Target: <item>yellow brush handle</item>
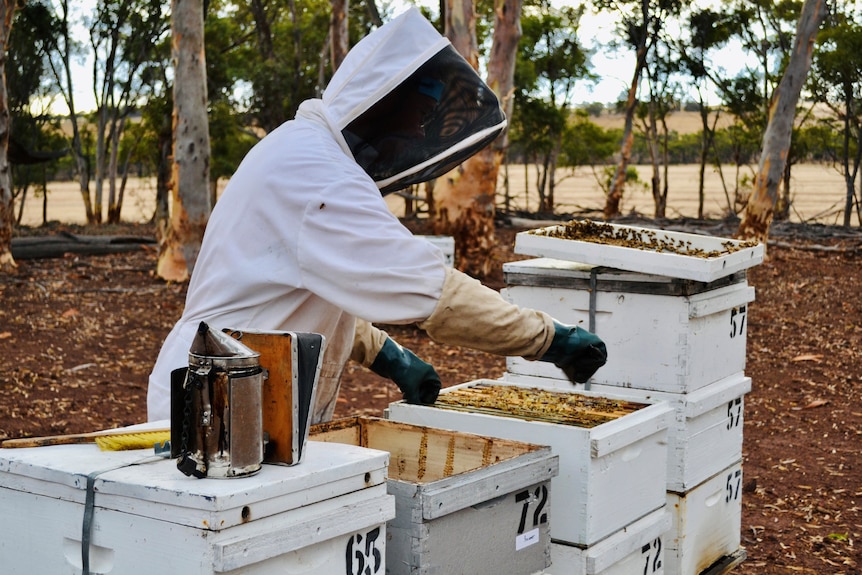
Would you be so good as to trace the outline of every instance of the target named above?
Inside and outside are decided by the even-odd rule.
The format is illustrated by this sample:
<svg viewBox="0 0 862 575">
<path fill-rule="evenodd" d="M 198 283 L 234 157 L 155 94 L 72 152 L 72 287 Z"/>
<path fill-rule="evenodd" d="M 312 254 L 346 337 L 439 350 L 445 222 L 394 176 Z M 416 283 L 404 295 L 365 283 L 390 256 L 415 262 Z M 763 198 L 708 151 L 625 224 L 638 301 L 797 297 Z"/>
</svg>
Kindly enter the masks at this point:
<svg viewBox="0 0 862 575">
<path fill-rule="evenodd" d="M 23 448 L 73 444 L 94 443 L 96 438 L 114 435 L 123 435 L 149 433 L 161 433 L 168 432 L 171 430 L 167 429 L 144 429 L 138 430 L 122 429 L 94 432 L 40 437 L 20 438 L 6 440 L 0 443 L 0 447 L 5 448 Z"/>
</svg>

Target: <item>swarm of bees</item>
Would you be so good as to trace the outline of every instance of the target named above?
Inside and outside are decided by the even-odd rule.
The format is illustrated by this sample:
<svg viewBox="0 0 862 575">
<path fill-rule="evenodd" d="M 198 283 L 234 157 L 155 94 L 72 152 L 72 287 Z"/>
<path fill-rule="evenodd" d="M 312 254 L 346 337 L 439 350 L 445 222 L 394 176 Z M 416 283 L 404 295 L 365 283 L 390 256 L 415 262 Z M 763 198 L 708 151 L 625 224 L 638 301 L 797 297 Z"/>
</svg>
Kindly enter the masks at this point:
<svg viewBox="0 0 862 575">
<path fill-rule="evenodd" d="M 582 241 L 666 253 L 705 258 L 714 258 L 758 245 L 757 241 L 721 241 L 721 250 L 706 250 L 692 246 L 692 241 L 674 238 L 655 230 L 615 227 L 609 224 L 589 220 L 573 221 L 557 226 L 530 231 L 531 234 L 562 239 Z"/>
<path fill-rule="evenodd" d="M 439 395 L 435 407 L 531 420 L 543 421 L 586 428 L 592 428 L 643 408 L 645 405 L 622 400 L 518 386 L 481 383 L 455 389 Z"/>
</svg>

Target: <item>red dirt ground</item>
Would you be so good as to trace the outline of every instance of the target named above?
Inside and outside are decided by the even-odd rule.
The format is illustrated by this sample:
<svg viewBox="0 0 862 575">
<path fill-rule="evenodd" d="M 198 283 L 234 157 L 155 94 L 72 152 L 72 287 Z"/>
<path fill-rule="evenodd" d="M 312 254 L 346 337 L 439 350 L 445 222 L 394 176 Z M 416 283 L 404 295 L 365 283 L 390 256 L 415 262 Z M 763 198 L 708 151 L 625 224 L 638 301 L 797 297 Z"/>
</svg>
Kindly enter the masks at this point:
<svg viewBox="0 0 862 575">
<path fill-rule="evenodd" d="M 743 520 L 742 541 L 749 558 L 733 572 L 746 575 L 773 575 L 788 573 L 860 575 L 862 567 L 862 466 L 859 456 L 862 433 L 862 325 L 862 234 L 819 228 L 789 227 L 774 234 L 766 262 L 748 271 L 748 282 L 756 288 L 756 301 L 750 306 L 746 374 L 753 378 L 752 391 L 745 399 Z M 0 374 L 0 438 L 82 432 L 144 421 L 147 377 L 162 340 L 182 310 L 185 285 L 167 284 L 154 276 L 156 253 L 150 248 L 120 254 L 21 260 L 15 275 L 0 275 L 0 351 L 4 366 Z M 413 327 L 385 326 L 394 338 L 434 364 L 447 385 L 504 374 L 504 358 L 435 344 Z M 359 366 L 347 369 L 336 415 L 379 414 L 388 403 L 401 397 L 396 387 Z M 58 225 L 48 229 L 21 230 L 20 234 L 43 235 L 66 229 L 77 233 L 152 236 L 151 228 L 135 226 L 72 229 Z M 512 254 L 514 227 L 499 227 L 498 263 L 521 258 Z M 503 287 L 500 269 L 485 282 L 495 288 Z"/>
</svg>

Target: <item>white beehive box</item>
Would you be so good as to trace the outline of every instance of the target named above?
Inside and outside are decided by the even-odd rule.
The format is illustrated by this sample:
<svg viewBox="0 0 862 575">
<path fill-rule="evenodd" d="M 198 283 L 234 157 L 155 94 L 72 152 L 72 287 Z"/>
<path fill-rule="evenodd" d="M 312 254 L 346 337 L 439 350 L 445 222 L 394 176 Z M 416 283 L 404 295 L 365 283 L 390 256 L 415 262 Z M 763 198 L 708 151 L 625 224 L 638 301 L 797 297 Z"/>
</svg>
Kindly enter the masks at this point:
<svg viewBox="0 0 862 575">
<path fill-rule="evenodd" d="M 612 270 L 571 262 L 541 258 L 503 264 L 507 287 L 501 292 L 507 300 L 517 305 L 545 311 L 563 323 L 589 328 L 592 313 L 595 333 L 607 344 L 608 362 L 591 378 L 591 384 L 619 386 L 677 393 L 687 393 L 744 370 L 746 358 L 747 328 L 747 305 L 755 299 L 754 287 L 748 285 L 743 274 L 728 276 L 711 284 L 700 284 L 665 277 Z M 549 363 L 510 357 L 507 361 L 507 371 L 514 374 L 551 378 L 568 382 L 562 370 Z M 596 269 L 596 290 L 592 293 L 589 285 L 591 272 Z"/>
<path fill-rule="evenodd" d="M 552 566 L 545 571 L 543 575 L 664 575 L 664 542 L 672 523 L 671 514 L 664 508 L 660 508 L 595 544 L 585 548 L 557 543 L 552 543 Z"/>
<path fill-rule="evenodd" d="M 737 462 L 693 489 L 683 494 L 667 492 L 667 507 L 672 512 L 673 524 L 666 538 L 665 575 L 689 575 L 702 573 L 717 564 L 723 565 L 722 572 L 745 559 L 745 553 L 741 546 L 742 482 L 742 462 Z"/>
<path fill-rule="evenodd" d="M 558 473 L 558 456 L 552 455 L 550 447 L 368 417 L 354 417 L 312 427 L 311 438 L 317 441 L 334 441 L 367 447 L 390 452 L 388 490 L 396 498 L 396 517 L 387 523 L 386 572 L 393 575 L 435 575 L 441 573 L 481 573 L 534 574 L 550 564 L 550 479 Z"/>
<path fill-rule="evenodd" d="M 389 453 L 346 445 L 309 443 L 303 463 L 292 467 L 267 465 L 255 476 L 230 479 L 196 479 L 185 476 L 176 469 L 176 461 L 152 456 L 152 450 L 102 452 L 94 444 L 0 450 L 0 553 L 3 575 L 82 573 L 85 507 L 88 493 L 93 496 L 89 557 L 90 573 L 210 575 L 216 573 L 252 575 L 313 572 L 317 574 L 385 573 L 385 522 L 394 516 L 394 498 L 385 492 Z M 92 474 L 94 490 L 86 490 Z"/>
<path fill-rule="evenodd" d="M 667 428 L 673 416 L 672 409 L 664 403 L 641 405 L 633 412 L 590 428 L 561 423 L 550 420 L 531 420 L 504 414 L 443 408 L 440 399 L 434 406 L 412 405 L 401 402 L 391 403 L 387 410 L 388 419 L 550 446 L 559 459 L 559 475 L 551 480 L 554 496 L 551 502 L 551 535 L 554 540 L 574 545 L 588 546 L 665 505 L 667 443 Z M 477 380 L 442 390 L 441 397 L 459 390 L 480 390 L 484 387 L 516 387 L 497 380 Z M 588 392 L 573 392 L 573 398 L 602 400 L 608 397 Z"/>
<path fill-rule="evenodd" d="M 688 394 L 679 394 L 630 388 L 623 391 L 613 386 L 593 385 L 591 391 L 602 394 L 615 393 L 643 403 L 665 402 L 674 409 L 675 417 L 668 429 L 668 455 L 667 490 L 681 493 L 693 488 L 727 467 L 740 460 L 742 456 L 744 395 L 751 391 L 751 379 L 740 372 L 708 385 Z M 513 385 L 534 386 L 548 386 L 549 379 L 507 374 L 502 378 Z M 556 381 L 550 387 L 556 389 L 572 389 L 569 381 Z"/>
<path fill-rule="evenodd" d="M 593 222 L 584 220 L 517 233 L 515 242 L 514 253 L 566 260 L 624 270 L 706 282 L 710 282 L 761 263 L 764 256 L 764 245 L 725 238 L 615 224 Z"/>
</svg>

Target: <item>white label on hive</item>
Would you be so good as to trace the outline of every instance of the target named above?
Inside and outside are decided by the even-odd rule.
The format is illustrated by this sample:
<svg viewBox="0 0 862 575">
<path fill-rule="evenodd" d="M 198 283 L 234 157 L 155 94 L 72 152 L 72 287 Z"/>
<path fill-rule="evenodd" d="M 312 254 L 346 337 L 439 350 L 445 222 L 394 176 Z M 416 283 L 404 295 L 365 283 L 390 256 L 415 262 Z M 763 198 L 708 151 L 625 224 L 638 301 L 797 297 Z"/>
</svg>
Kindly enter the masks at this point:
<svg viewBox="0 0 862 575">
<path fill-rule="evenodd" d="M 519 551 L 534 544 L 539 542 L 540 538 L 539 529 L 535 528 L 525 533 L 516 536 L 516 550 Z"/>
</svg>

